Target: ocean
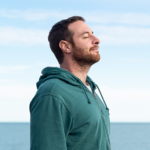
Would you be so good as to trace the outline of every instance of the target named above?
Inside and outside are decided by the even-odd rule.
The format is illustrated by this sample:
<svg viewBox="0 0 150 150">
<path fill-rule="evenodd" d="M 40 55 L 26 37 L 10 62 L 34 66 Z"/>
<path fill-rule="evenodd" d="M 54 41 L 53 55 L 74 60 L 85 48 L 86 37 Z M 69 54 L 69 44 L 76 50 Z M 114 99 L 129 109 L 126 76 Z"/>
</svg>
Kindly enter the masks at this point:
<svg viewBox="0 0 150 150">
<path fill-rule="evenodd" d="M 150 150 L 150 123 L 111 123 L 110 137 L 112 150 Z M 29 150 L 30 148 L 30 124 L 28 123 L 0 123 L 0 150 Z"/>
</svg>

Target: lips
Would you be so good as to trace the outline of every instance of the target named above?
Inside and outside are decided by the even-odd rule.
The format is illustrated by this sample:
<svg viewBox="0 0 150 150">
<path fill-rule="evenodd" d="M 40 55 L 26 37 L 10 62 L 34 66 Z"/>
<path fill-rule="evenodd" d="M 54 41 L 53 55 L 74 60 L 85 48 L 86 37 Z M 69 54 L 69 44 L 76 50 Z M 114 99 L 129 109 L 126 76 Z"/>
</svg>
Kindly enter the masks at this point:
<svg viewBox="0 0 150 150">
<path fill-rule="evenodd" d="M 99 47 L 98 46 L 90 48 L 90 50 L 94 51 L 98 51 Z"/>
<path fill-rule="evenodd" d="M 98 51 L 98 49 L 92 49 L 92 51 Z"/>
</svg>

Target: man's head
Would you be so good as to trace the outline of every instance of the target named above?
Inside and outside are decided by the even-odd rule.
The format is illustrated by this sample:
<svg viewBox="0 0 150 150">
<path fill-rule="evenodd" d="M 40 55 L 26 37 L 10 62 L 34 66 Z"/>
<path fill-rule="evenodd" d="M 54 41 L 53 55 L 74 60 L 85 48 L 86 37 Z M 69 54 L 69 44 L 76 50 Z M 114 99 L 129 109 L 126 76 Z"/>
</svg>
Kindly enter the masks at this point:
<svg viewBox="0 0 150 150">
<path fill-rule="evenodd" d="M 84 18 L 83 18 L 79 16 L 75 16 L 61 21 L 55 24 L 52 28 L 49 34 L 48 39 L 50 43 L 50 46 L 57 59 L 60 65 L 63 62 L 64 58 L 64 56 L 68 56 L 72 58 L 72 60 L 76 61 L 77 63 L 81 65 L 88 64 L 92 65 L 100 60 L 100 56 L 98 50 L 98 45 L 100 42 L 98 38 L 94 36 L 92 31 L 85 22 Z"/>
<path fill-rule="evenodd" d="M 60 65 L 63 61 L 63 57 L 64 58 L 63 52 L 59 45 L 60 41 L 62 40 L 70 42 L 73 46 L 74 43 L 72 38 L 73 34 L 68 28 L 69 24 L 70 24 L 76 21 L 80 20 L 84 22 L 85 21 L 84 18 L 83 18 L 79 16 L 75 16 L 71 17 L 67 19 L 62 20 L 54 25 L 49 33 L 48 40 L 50 44 L 51 49 L 55 55 Z"/>
</svg>

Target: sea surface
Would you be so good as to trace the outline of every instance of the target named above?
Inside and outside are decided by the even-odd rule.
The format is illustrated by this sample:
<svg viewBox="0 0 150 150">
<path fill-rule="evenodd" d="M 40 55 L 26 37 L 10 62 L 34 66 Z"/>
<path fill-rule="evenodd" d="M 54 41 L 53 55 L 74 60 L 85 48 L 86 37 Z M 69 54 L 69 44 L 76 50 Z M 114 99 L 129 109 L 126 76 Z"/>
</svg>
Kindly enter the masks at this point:
<svg viewBox="0 0 150 150">
<path fill-rule="evenodd" d="M 111 135 L 110 133 L 111 144 L 112 150 L 150 150 L 150 123 L 111 123 Z M 0 123 L 0 150 L 29 150 L 30 148 L 30 124 L 28 123 Z"/>
</svg>

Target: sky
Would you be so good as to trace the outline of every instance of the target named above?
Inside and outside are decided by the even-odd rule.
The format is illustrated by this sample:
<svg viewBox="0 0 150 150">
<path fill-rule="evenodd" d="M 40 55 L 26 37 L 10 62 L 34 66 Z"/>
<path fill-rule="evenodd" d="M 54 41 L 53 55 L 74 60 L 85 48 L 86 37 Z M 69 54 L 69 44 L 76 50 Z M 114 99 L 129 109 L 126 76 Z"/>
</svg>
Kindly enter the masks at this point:
<svg viewBox="0 0 150 150">
<path fill-rule="evenodd" d="M 84 17 L 88 25 L 93 31 L 95 36 L 97 36 L 100 40 L 99 51 L 102 59 L 91 67 L 88 74 L 99 87 L 110 110 L 110 122 L 150 122 L 150 57 L 150 8 L 149 10 L 150 0 L 145 0 L 141 1 L 137 0 L 104 0 L 79 0 L 74 1 L 66 0 L 61 1 L 59 0 L 26 0 L 22 1 L 16 0 L 12 1 L 8 0 L 6 1 L 2 1 L 0 7 L 0 122 L 29 122 L 30 120 L 29 105 L 36 92 L 36 84 L 41 74 L 42 69 L 48 66 L 53 66 L 60 67 L 55 57 L 51 51 L 47 40 L 48 34 L 52 26 L 57 22 L 68 17 L 78 15 Z"/>
</svg>

